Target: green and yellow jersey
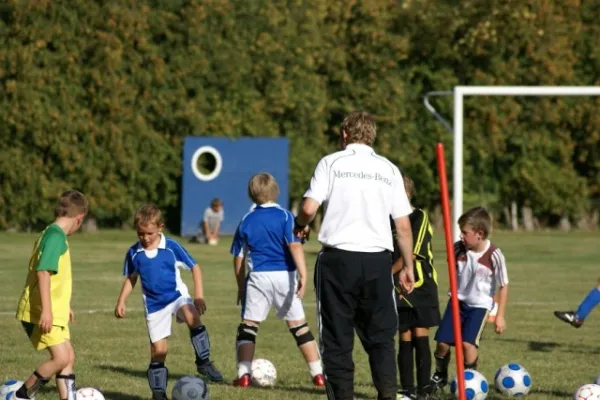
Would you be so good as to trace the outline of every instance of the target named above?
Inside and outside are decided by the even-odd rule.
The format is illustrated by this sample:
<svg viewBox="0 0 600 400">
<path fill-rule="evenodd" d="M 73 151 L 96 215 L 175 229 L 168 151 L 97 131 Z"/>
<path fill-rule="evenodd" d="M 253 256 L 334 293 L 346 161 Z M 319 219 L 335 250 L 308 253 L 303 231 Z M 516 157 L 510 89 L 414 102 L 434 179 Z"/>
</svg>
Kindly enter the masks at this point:
<svg viewBox="0 0 600 400">
<path fill-rule="evenodd" d="M 53 320 L 53 326 L 67 326 L 69 321 L 70 305 L 72 286 L 71 262 L 67 237 L 64 231 L 56 224 L 51 224 L 43 231 L 35 243 L 29 265 L 25 286 L 19 302 L 16 317 L 22 321 L 38 324 L 41 314 L 41 300 L 38 282 L 37 271 L 48 271 L 51 275 L 51 297 Z"/>
</svg>

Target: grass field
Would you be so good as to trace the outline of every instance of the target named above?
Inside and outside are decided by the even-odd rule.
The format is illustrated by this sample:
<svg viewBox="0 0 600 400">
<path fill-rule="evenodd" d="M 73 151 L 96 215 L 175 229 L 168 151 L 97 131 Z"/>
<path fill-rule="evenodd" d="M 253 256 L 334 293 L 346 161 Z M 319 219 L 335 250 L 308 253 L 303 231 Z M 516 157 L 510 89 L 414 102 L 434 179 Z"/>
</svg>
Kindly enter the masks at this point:
<svg viewBox="0 0 600 400">
<path fill-rule="evenodd" d="M 600 312 L 594 311 L 583 328 L 577 330 L 555 319 L 553 309 L 569 309 L 575 307 L 600 276 L 599 234 L 583 233 L 562 234 L 556 233 L 518 234 L 497 233 L 493 240 L 504 252 L 508 262 L 510 286 L 506 333 L 500 336 L 495 334 L 492 326 L 486 327 L 480 355 L 480 371 L 491 381 L 497 368 L 508 361 L 519 362 L 529 369 L 533 380 L 531 399 L 568 399 L 580 385 L 593 381 L 600 372 Z M 71 329 L 76 355 L 76 370 L 78 387 L 91 386 L 101 389 L 107 399 L 122 400 L 146 399 L 150 397 L 145 374 L 148 363 L 148 342 L 144 321 L 139 288 L 130 296 L 127 319 L 115 320 L 113 310 L 120 288 L 122 261 L 126 250 L 135 240 L 135 233 L 110 231 L 91 235 L 78 234 L 69 239 L 74 269 L 74 293 L 72 303 L 76 316 Z M 231 386 L 235 373 L 234 341 L 240 312 L 236 304 L 236 291 L 228 248 L 231 241 L 226 237 L 218 247 L 183 243 L 203 267 L 208 310 L 204 319 L 211 336 L 213 358 L 225 375 L 227 383 L 210 386 L 211 399 L 322 399 L 325 393 L 312 387 L 307 369 L 285 324 L 272 318 L 264 323 L 258 335 L 257 356 L 272 360 L 278 369 L 278 382 L 274 389 L 239 389 Z M 0 289 L 0 377 L 25 379 L 46 355 L 33 350 L 14 314 L 35 235 L 0 233 L 0 263 L 4 279 Z M 195 373 L 193 353 L 186 329 L 178 324 L 169 342 L 170 349 L 167 363 L 170 373 L 169 388 L 179 376 Z M 357 339 L 355 353 L 357 398 L 376 399 L 365 355 Z M 443 243 L 439 234 L 434 245 L 440 279 L 440 296 L 442 308 L 446 305 L 447 275 Z M 315 303 L 312 281 L 305 302 L 309 324 L 316 331 Z M 318 246 L 314 241 L 306 246 L 308 262 L 313 265 Z M 37 399 L 57 399 L 52 382 Z M 494 393 L 487 398 L 501 398 Z M 191 283 L 190 276 L 185 276 L 186 282 Z"/>
</svg>

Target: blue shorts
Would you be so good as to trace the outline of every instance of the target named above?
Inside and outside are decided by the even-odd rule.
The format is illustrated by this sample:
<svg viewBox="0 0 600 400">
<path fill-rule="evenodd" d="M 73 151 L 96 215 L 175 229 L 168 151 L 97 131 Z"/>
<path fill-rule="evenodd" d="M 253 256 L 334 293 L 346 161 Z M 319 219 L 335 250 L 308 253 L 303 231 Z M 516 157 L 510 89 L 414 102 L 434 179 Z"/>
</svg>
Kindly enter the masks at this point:
<svg viewBox="0 0 600 400">
<path fill-rule="evenodd" d="M 478 347 L 482 333 L 487 321 L 489 310 L 482 308 L 473 307 L 469 306 L 460 300 L 459 302 L 460 317 L 463 341 L 474 345 Z M 451 302 L 449 301 L 434 339 L 437 342 L 446 343 L 450 345 L 454 345 L 454 337 Z"/>
</svg>

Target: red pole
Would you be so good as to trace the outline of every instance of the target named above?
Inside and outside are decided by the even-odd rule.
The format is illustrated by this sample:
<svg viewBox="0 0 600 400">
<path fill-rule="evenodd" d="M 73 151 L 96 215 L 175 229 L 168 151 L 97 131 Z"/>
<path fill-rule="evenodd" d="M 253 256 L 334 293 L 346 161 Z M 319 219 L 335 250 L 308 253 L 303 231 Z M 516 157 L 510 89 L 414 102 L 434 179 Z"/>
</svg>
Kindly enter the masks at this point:
<svg viewBox="0 0 600 400">
<path fill-rule="evenodd" d="M 459 306 L 457 295 L 456 263 L 454 251 L 454 241 L 452 235 L 452 226 L 451 222 L 447 181 L 446 167 L 444 151 L 444 147 L 442 143 L 438 143 L 436 147 L 437 155 L 437 165 L 439 177 L 441 199 L 444 224 L 446 249 L 447 255 L 451 296 L 452 318 L 454 330 L 456 369 L 457 373 L 458 395 L 459 400 L 466 400 L 464 377 L 464 359 L 462 343 L 462 337 Z"/>
</svg>

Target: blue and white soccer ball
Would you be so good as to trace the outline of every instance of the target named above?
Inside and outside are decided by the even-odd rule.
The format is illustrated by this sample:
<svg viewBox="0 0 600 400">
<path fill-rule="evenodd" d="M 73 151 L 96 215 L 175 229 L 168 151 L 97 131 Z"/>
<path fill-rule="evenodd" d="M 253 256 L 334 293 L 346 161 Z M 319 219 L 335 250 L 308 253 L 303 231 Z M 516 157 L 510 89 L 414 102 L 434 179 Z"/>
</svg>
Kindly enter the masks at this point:
<svg viewBox="0 0 600 400">
<path fill-rule="evenodd" d="M 526 395 L 531 391 L 532 380 L 528 371 L 520 365 L 516 363 L 511 363 L 504 365 L 497 370 L 495 377 L 495 388 L 504 395 L 510 397 L 521 397 Z"/>
<path fill-rule="evenodd" d="M 209 388 L 201 378 L 194 376 L 184 376 L 177 381 L 172 391 L 172 400 L 205 400 L 209 399 Z"/>
<path fill-rule="evenodd" d="M 17 391 L 21 386 L 23 383 L 23 381 L 15 380 L 10 380 L 3 382 L 1 386 L 0 387 L 0 398 L 4 399 L 5 395 L 6 395 L 11 392 Z"/>
<path fill-rule="evenodd" d="M 464 374 L 466 400 L 485 400 L 489 391 L 489 386 L 487 380 L 480 372 L 470 369 L 464 370 Z M 455 376 L 450 384 L 450 391 L 455 398 L 458 398 L 458 384 Z"/>
</svg>

